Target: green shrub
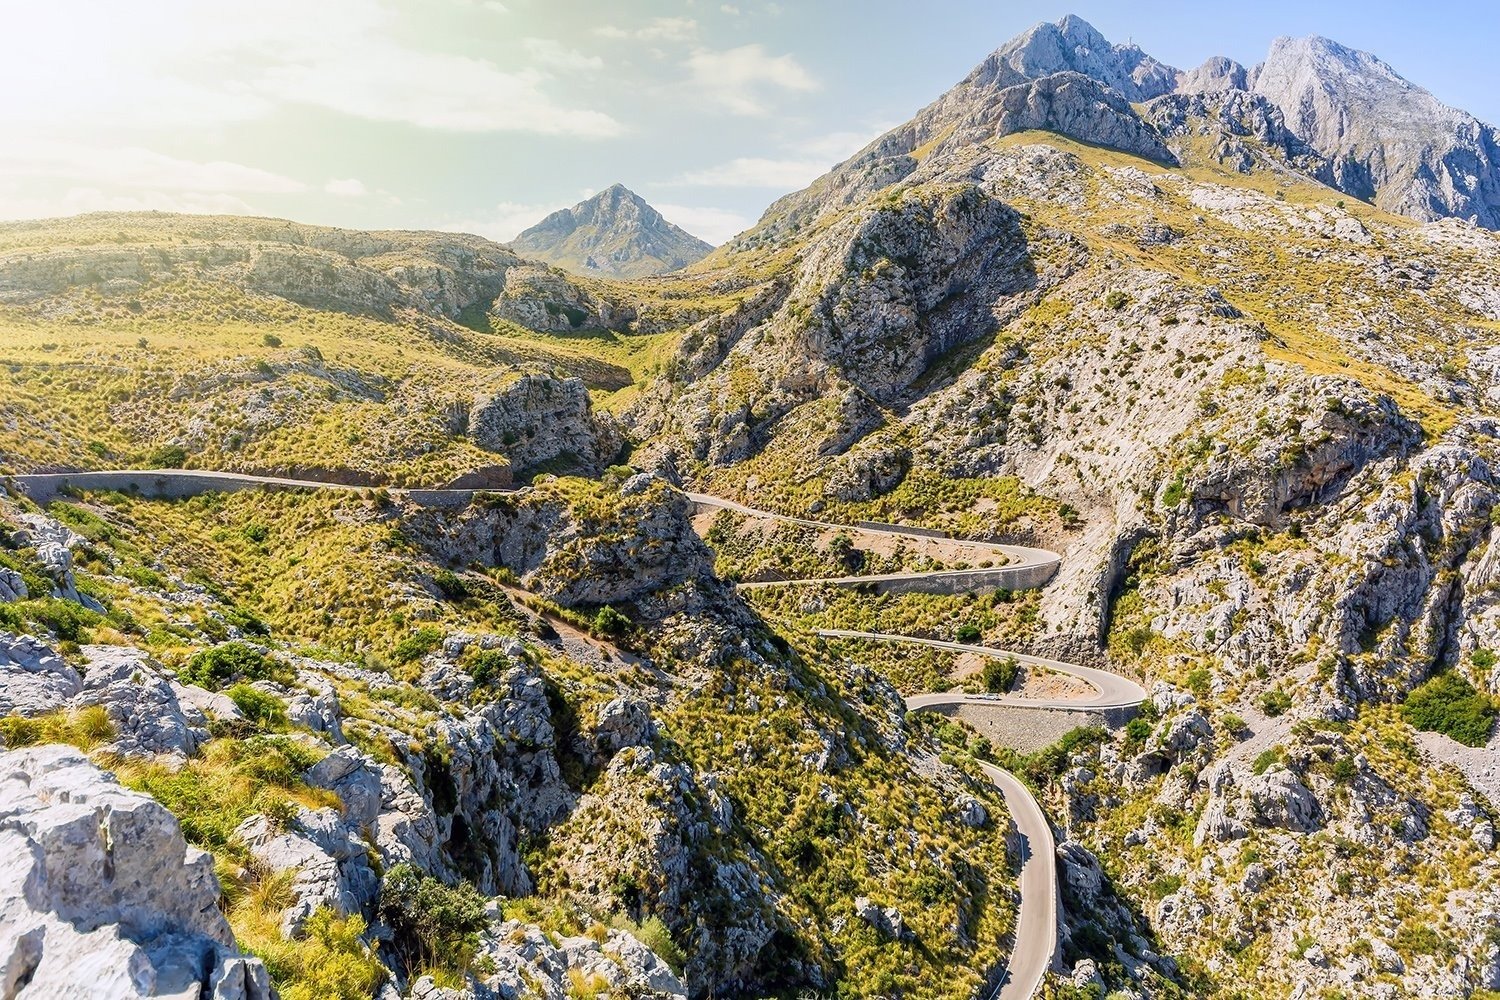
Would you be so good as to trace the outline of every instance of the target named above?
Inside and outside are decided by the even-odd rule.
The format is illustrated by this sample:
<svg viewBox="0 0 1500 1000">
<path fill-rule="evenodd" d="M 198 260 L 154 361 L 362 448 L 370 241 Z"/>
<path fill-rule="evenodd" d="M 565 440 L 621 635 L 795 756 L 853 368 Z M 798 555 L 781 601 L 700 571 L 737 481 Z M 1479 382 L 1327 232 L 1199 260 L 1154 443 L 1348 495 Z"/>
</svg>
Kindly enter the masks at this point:
<svg viewBox="0 0 1500 1000">
<path fill-rule="evenodd" d="M 1145 625 L 1138 625 L 1128 630 L 1124 636 L 1124 642 L 1127 648 L 1136 656 L 1140 656 L 1155 635 L 1152 629 Z"/>
<path fill-rule="evenodd" d="M 1488 675 L 1496 663 L 1496 654 L 1487 648 L 1477 647 L 1471 655 L 1471 662 L 1476 671 L 1483 675 Z"/>
<path fill-rule="evenodd" d="M 633 628 L 633 624 L 630 619 L 609 605 L 605 605 L 599 609 L 592 623 L 592 631 L 601 636 L 612 638 L 619 638 L 628 634 Z"/>
<path fill-rule="evenodd" d="M 1154 730 L 1154 725 L 1149 719 L 1138 716 L 1129 721 L 1124 728 L 1128 743 L 1139 745 L 1150 737 Z"/>
<path fill-rule="evenodd" d="M 433 580 L 440 593 L 449 600 L 461 600 L 469 596 L 469 591 L 467 586 L 459 576 L 450 570 L 442 569 L 433 574 Z"/>
<path fill-rule="evenodd" d="M 437 626 L 424 625 L 397 643 L 393 650 L 393 657 L 397 663 L 407 663 L 437 649 L 442 643 L 443 633 Z"/>
<path fill-rule="evenodd" d="M 1111 290 L 1105 297 L 1104 302 L 1107 307 L 1112 310 L 1117 311 L 1121 310 L 1128 306 L 1132 300 L 1130 295 L 1120 290 Z"/>
<path fill-rule="evenodd" d="M 964 624 L 957 629 L 955 633 L 955 641 L 960 643 L 973 644 L 979 642 L 982 637 L 982 631 L 977 626 L 970 624 Z"/>
<path fill-rule="evenodd" d="M 626 927 L 634 936 L 668 964 L 679 976 L 683 974 L 687 958 L 673 938 L 668 927 L 660 917 L 652 916 L 637 926 Z"/>
<path fill-rule="evenodd" d="M 251 681 L 273 679 L 274 674 L 285 673 L 258 649 L 243 642 L 230 642 L 201 651 L 193 656 L 181 673 L 181 678 L 186 682 L 211 690 L 218 690 L 231 681 Z"/>
<path fill-rule="evenodd" d="M 241 683 L 230 688 L 225 692 L 247 719 L 263 729 L 276 730 L 283 729 L 288 725 L 285 707 L 279 699 L 272 695 L 259 690 L 247 684 Z"/>
<path fill-rule="evenodd" d="M 394 946 L 408 971 L 433 966 L 460 971 L 466 969 L 477 948 L 477 933 L 487 925 L 484 898 L 470 884 L 463 882 L 451 887 L 404 862 L 388 872 L 380 889 L 379 916 L 392 929 Z"/>
<path fill-rule="evenodd" d="M 148 454 L 145 460 L 146 467 L 156 469 L 175 469 L 182 468 L 187 462 L 187 452 L 183 447 L 176 445 L 167 445 L 155 449 Z"/>
<path fill-rule="evenodd" d="M 1256 775 L 1263 774 L 1272 766 L 1281 762 L 1284 757 L 1284 748 L 1280 745 L 1276 745 L 1260 753 L 1252 763 L 1252 772 Z"/>
<path fill-rule="evenodd" d="M 1163 492 L 1162 497 L 1163 506 L 1169 508 L 1176 508 L 1188 495 L 1184 473 L 1179 471 L 1176 476 Z"/>
<path fill-rule="evenodd" d="M 988 658 L 982 670 L 982 681 L 987 692 L 994 693 L 1003 693 L 1009 691 L 1014 684 L 1019 674 L 1019 664 L 1013 656 L 1002 659 Z"/>
<path fill-rule="evenodd" d="M 59 640 L 70 642 L 82 642 L 88 640 L 87 631 L 102 621 L 101 616 L 77 603 L 59 598 L 48 597 L 25 602 L 19 608 L 27 618 L 44 626 L 56 635 Z"/>
<path fill-rule="evenodd" d="M 1410 693 L 1402 707 L 1403 715 L 1410 724 L 1417 729 L 1442 733 L 1468 746 L 1479 747 L 1486 745 L 1492 730 L 1496 711 L 1493 699 L 1475 690 L 1463 676 L 1455 672 L 1447 671 L 1433 676 Z"/>
<path fill-rule="evenodd" d="M 477 685 L 484 686 L 495 682 L 511 667 L 511 660 L 507 655 L 499 650 L 482 650 L 470 658 L 467 664 L 467 670 Z"/>
<path fill-rule="evenodd" d="M 1270 717 L 1277 717 L 1285 713 L 1292 705 L 1292 700 L 1289 694 L 1278 686 L 1264 693 L 1260 700 L 1260 707 L 1265 714 Z"/>
</svg>

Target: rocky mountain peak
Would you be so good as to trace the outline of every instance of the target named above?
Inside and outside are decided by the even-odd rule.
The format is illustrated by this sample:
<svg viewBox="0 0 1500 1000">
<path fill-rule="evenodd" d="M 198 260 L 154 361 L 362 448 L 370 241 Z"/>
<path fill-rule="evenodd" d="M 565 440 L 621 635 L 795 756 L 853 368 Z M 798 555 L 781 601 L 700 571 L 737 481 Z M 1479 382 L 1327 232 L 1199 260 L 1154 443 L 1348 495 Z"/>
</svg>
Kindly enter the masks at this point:
<svg viewBox="0 0 1500 1000">
<path fill-rule="evenodd" d="M 1226 90 L 1249 90 L 1249 74 L 1246 67 L 1234 60 L 1220 56 L 1210 58 L 1195 69 L 1182 74 L 1176 92 L 1186 94 L 1211 93 Z"/>
<path fill-rule="evenodd" d="M 1008 86 L 1062 72 L 1077 72 L 1110 86 L 1132 102 L 1144 101 L 1170 92 L 1176 87 L 1179 71 L 1158 61 L 1133 44 L 1121 45 L 1110 42 L 1085 19 L 1069 14 L 1056 23 L 1041 23 L 1002 46 L 974 72 L 994 79 L 997 73 L 1004 76 L 1001 85 Z"/>
<path fill-rule="evenodd" d="M 1256 72 L 1252 88 L 1280 107 L 1289 127 L 1334 162 L 1339 188 L 1390 211 L 1426 221 L 1447 217 L 1465 218 L 1489 229 L 1500 228 L 1500 131 L 1467 113 L 1446 105 L 1373 55 L 1316 37 L 1275 39 L 1265 63 Z"/>
<path fill-rule="evenodd" d="M 699 261 L 712 250 L 712 246 L 665 220 L 647 201 L 618 182 L 573 207 L 555 212 L 518 236 L 510 245 L 518 253 L 579 273 L 618 278 L 633 278 L 670 272 Z"/>
</svg>

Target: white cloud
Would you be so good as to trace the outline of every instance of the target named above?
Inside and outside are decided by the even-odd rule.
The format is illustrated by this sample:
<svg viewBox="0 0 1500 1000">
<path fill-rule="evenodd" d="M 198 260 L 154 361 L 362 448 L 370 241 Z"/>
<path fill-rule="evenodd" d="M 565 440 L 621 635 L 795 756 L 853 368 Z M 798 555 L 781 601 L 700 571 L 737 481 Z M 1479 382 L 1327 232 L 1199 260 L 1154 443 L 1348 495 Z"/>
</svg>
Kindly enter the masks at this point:
<svg viewBox="0 0 1500 1000">
<path fill-rule="evenodd" d="M 325 184 L 323 190 L 327 193 L 339 197 L 350 198 L 363 197 L 369 193 L 363 182 L 355 178 L 346 179 L 331 179 Z"/>
<path fill-rule="evenodd" d="M 305 185 L 295 179 L 253 167 L 226 161 L 196 161 L 174 157 L 137 146 L 98 146 L 79 143 L 38 140 L 0 147 L 0 175 L 13 178 L 42 177 L 118 187 L 201 193 L 235 192 L 248 193 L 295 193 L 305 190 Z"/>
<path fill-rule="evenodd" d="M 865 131 L 847 131 L 833 132 L 795 143 L 795 147 L 798 151 L 827 161 L 829 165 L 843 161 L 892 128 L 895 123 L 875 125 Z"/>
<path fill-rule="evenodd" d="M 791 155 L 780 157 L 740 157 L 715 165 L 681 174 L 665 186 L 693 186 L 793 190 L 802 188 L 868 144 L 872 139 L 888 130 L 888 126 L 880 125 L 865 131 L 847 131 L 818 136 L 788 144 L 786 148 Z"/>
<path fill-rule="evenodd" d="M 375 121 L 399 122 L 425 128 L 461 132 L 515 131 L 594 138 L 614 136 L 623 131 L 617 121 L 602 112 L 558 106 L 539 89 L 543 76 L 534 70 L 502 71 L 488 61 L 464 56 L 418 51 L 370 38 L 363 45 L 338 48 L 317 62 L 286 63 L 265 69 L 257 83 L 261 91 L 289 103 L 304 103 Z"/>
<path fill-rule="evenodd" d="M 695 19 L 674 17 L 656 17 L 643 26 L 635 28 L 623 28 L 612 25 L 607 25 L 596 28 L 594 33 L 602 37 L 643 41 L 687 41 L 697 36 L 698 25 Z"/>
<path fill-rule="evenodd" d="M 701 170 L 687 172 L 672 182 L 679 185 L 697 186 L 776 189 L 787 190 L 801 188 L 826 171 L 829 164 L 822 160 L 749 158 L 742 157 Z"/>
<path fill-rule="evenodd" d="M 725 3 L 720 5 L 720 11 L 730 16 L 738 16 L 741 14 L 741 10 L 737 5 Z"/>
<path fill-rule="evenodd" d="M 671 204 L 659 204 L 655 206 L 668 221 L 716 246 L 722 244 L 750 227 L 752 220 L 737 212 L 711 207 L 684 206 Z"/>
<path fill-rule="evenodd" d="M 569 207 L 572 203 L 532 204 L 508 202 L 497 203 L 491 212 L 482 217 L 456 220 L 435 227 L 441 231 L 471 233 L 501 242 L 508 242 L 553 212 Z"/>
<path fill-rule="evenodd" d="M 684 62 L 691 74 L 691 85 L 711 101 L 736 114 L 750 116 L 763 116 L 770 113 L 762 94 L 768 89 L 804 92 L 818 90 L 819 82 L 790 55 L 770 56 L 759 43 L 721 51 L 698 49 Z"/>
<path fill-rule="evenodd" d="M 524 38 L 521 44 L 536 64 L 567 72 L 589 73 L 602 70 L 604 65 L 602 58 L 595 56 L 588 56 L 553 39 L 535 38 Z"/>
<path fill-rule="evenodd" d="M 206 4 L 196 0 L 154 0 L 145 4 L 101 4 L 94 0 L 50 0 L 45 4 L 28 4 L 7 15 L 6 30 L 0 34 L 0 92 L 27 96 L 6 104 L 7 143 L 21 134 L 110 134 L 135 141 L 141 129 L 174 130 L 212 128 L 265 117 L 286 104 L 311 105 L 362 118 L 456 131 L 521 131 L 588 136 L 617 135 L 619 124 L 601 112 L 561 104 L 542 89 L 543 77 L 533 71 L 513 71 L 480 58 L 422 48 L 408 42 L 397 9 L 383 0 L 260 0 L 255 4 Z"/>
</svg>

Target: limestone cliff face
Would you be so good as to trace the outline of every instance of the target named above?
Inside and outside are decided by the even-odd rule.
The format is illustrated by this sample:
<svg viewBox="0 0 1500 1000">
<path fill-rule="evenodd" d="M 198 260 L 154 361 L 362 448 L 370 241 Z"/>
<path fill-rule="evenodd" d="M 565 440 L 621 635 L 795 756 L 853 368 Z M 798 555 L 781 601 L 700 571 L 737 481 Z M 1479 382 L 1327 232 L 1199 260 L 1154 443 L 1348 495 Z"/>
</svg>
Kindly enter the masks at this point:
<svg viewBox="0 0 1500 1000">
<path fill-rule="evenodd" d="M 1290 127 L 1333 163 L 1339 189 L 1371 201 L 1389 211 L 1426 221 L 1448 217 L 1470 220 L 1488 229 L 1500 229 L 1500 131 L 1460 110 L 1448 107 L 1374 56 L 1320 37 L 1276 39 L 1266 60 L 1256 71 L 1253 88 L 1281 108 Z"/>
<path fill-rule="evenodd" d="M 580 379 L 560 379 L 541 373 L 526 373 L 498 391 L 477 397 L 467 415 L 468 435 L 478 447 L 505 455 L 515 476 L 524 477 L 544 467 L 558 473 L 570 472 L 597 475 L 617 458 L 624 439 L 613 419 L 594 413 L 586 387 Z"/>
</svg>

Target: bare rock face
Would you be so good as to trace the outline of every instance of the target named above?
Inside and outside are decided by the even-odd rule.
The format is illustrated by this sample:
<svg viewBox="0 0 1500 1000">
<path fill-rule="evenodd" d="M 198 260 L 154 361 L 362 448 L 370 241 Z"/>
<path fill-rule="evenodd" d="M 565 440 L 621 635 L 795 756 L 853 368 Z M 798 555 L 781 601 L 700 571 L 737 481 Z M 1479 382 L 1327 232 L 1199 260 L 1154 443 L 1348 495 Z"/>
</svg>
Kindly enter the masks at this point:
<svg viewBox="0 0 1500 1000">
<path fill-rule="evenodd" d="M 1213 156 L 1222 164 L 1246 173 L 1265 167 L 1294 170 L 1332 186 L 1337 182 L 1331 162 L 1288 127 L 1281 109 L 1264 96 L 1205 84 L 1204 89 L 1163 96 L 1149 103 L 1143 115 L 1161 134 L 1170 148 L 1177 148 L 1196 138 L 1206 137 L 1214 142 Z"/>
<path fill-rule="evenodd" d="M 1032 130 L 1055 132 L 1069 137 L 1119 150 L 1162 163 L 1175 164 L 1176 159 L 1155 131 L 1138 117 L 1131 107 L 1117 92 L 1080 73 L 1066 72 L 1055 74 L 1008 89 L 999 95 L 994 120 L 995 134 L 1002 136 Z"/>
<path fill-rule="evenodd" d="M 642 473 L 621 485 L 619 495 L 585 507 L 576 507 L 545 486 L 492 505 L 472 507 L 455 516 L 418 509 L 405 518 L 411 534 L 446 559 L 506 567 L 517 574 L 526 588 L 567 606 L 632 602 L 686 582 L 712 579 L 712 556 L 691 525 L 691 501 L 664 481 Z"/>
<path fill-rule="evenodd" d="M 1248 90 L 1249 75 L 1245 67 L 1234 60 L 1223 57 L 1212 57 L 1195 69 L 1182 74 L 1176 89 L 1178 94 L 1203 94 L 1231 90 Z"/>
<path fill-rule="evenodd" d="M 686 1000 L 687 989 L 669 965 L 632 935 L 617 929 L 608 930 L 602 942 L 592 937 L 570 937 L 555 939 L 537 926 L 513 921 L 496 922 L 482 935 L 480 955 L 494 971 L 482 980 L 484 987 L 497 996 L 538 996 L 546 1000 L 563 1000 L 574 995 L 573 978 L 605 985 L 614 994 L 662 1000 Z"/>
<path fill-rule="evenodd" d="M 581 329 L 609 327 L 615 320 L 607 305 L 597 300 L 560 273 L 541 266 L 528 264 L 509 269 L 506 273 L 503 289 L 493 302 L 493 312 L 498 317 L 535 330 L 558 332 L 569 332 Z"/>
<path fill-rule="evenodd" d="M 282 933 L 289 938 L 299 932 L 306 919 L 325 905 L 341 916 L 362 912 L 374 902 L 379 890 L 379 879 L 371 865 L 364 842 L 336 810 L 326 808 L 315 810 L 301 808 L 285 830 L 263 814 L 249 817 L 235 831 L 234 836 L 247 847 L 259 865 L 269 872 L 293 872 L 290 890 L 296 901 L 282 914 Z"/>
<path fill-rule="evenodd" d="M 533 373 L 524 375 L 500 391 L 475 400 L 468 417 L 469 434 L 478 447 L 506 455 L 515 474 L 523 476 L 542 466 L 560 466 L 559 471 L 572 471 L 595 476 L 614 460 L 624 440 L 614 420 L 594 414 L 586 386 L 579 378 L 560 379 L 548 374 Z"/>
<path fill-rule="evenodd" d="M 268 972 L 258 960 L 240 956 L 218 904 L 219 891 L 209 854 L 187 846 L 175 817 L 151 797 L 124 789 L 72 747 L 46 746 L 0 754 L 0 988 L 8 997 L 23 984 L 25 996 L 129 998 L 203 996 L 221 1000 L 271 1000 Z"/>
<path fill-rule="evenodd" d="M 1393 212 L 1426 221 L 1455 216 L 1490 229 L 1500 228 L 1500 131 L 1462 111 L 1448 107 L 1377 58 L 1323 38 L 1278 38 L 1254 78 L 1253 89 L 1283 109 L 1289 126 L 1334 163 L 1338 188 Z"/>
<path fill-rule="evenodd" d="M 104 706 L 116 734 L 115 740 L 105 750 L 125 757 L 170 754 L 182 757 L 190 756 L 208 737 L 205 715 L 190 705 L 184 706 L 158 664 L 133 647 L 90 645 L 82 649 L 89 664 L 81 690 L 72 703 L 75 708 L 97 705 Z"/>
<path fill-rule="evenodd" d="M 1131 102 L 1142 102 L 1172 91 L 1177 84 L 1179 71 L 1158 61 L 1135 46 L 1113 44 L 1088 23 L 1075 15 L 1068 15 L 1056 23 L 1039 24 L 998 49 L 974 74 L 1012 83 L 1068 72 L 1082 74 L 1102 82 Z"/>
</svg>

